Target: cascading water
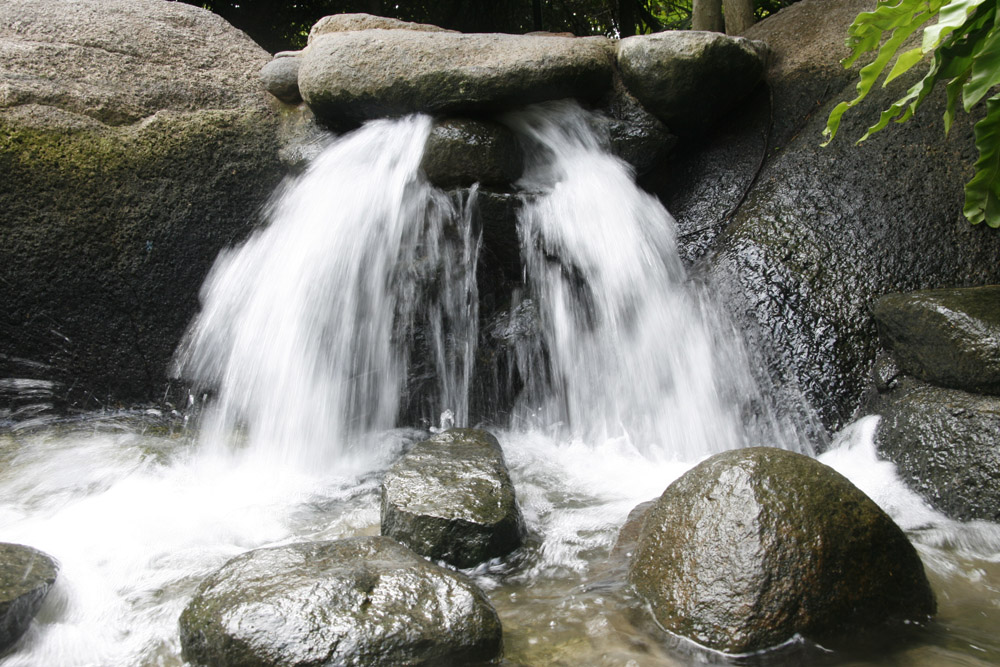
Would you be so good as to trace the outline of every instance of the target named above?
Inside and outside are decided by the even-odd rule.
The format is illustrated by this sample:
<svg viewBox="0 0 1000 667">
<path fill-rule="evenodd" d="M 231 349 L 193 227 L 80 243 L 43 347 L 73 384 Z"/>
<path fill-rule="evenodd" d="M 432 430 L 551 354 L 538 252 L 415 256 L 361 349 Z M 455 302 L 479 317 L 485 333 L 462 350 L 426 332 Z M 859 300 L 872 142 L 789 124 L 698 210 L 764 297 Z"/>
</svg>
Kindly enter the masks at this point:
<svg viewBox="0 0 1000 667">
<path fill-rule="evenodd" d="M 251 456 L 308 468 L 341 464 L 349 457 L 365 459 L 365 437 L 394 426 L 406 385 L 409 345 L 419 327 L 432 355 L 439 386 L 426 391 L 464 422 L 478 316 L 475 288 L 476 241 L 471 238 L 469 207 L 473 200 L 458 203 L 418 178 L 418 168 L 430 126 L 430 118 L 413 117 L 396 122 L 376 122 L 328 147 L 272 207 L 271 224 L 239 248 L 221 256 L 202 289 L 203 309 L 176 357 L 179 371 L 198 385 L 218 391 L 203 428 L 208 446 L 227 446 L 237 428 L 243 432 Z"/>
<path fill-rule="evenodd" d="M 609 153 L 595 118 L 573 104 L 555 103 L 513 116 L 510 121 L 529 141 L 529 167 L 520 185 L 527 191 L 540 193 L 526 202 L 519 219 L 529 290 L 538 310 L 541 332 L 539 345 L 521 350 L 519 369 L 527 384 L 518 413 L 521 423 L 564 424 L 568 435 L 593 443 L 621 437 L 647 456 L 688 461 L 760 440 L 762 444 L 798 448 L 798 440 L 773 428 L 766 432 L 749 432 L 743 414 L 752 405 L 773 426 L 735 334 L 726 331 L 722 318 L 693 286 L 689 285 L 676 246 L 673 220 L 657 199 L 638 188 L 627 165 Z"/>
<path fill-rule="evenodd" d="M 159 419 L 89 418 L 46 430 L 0 431 L 0 539 L 33 545 L 62 561 L 59 581 L 26 637 L 0 661 L 4 667 L 182 665 L 176 620 L 202 579 L 236 554 L 264 546 L 378 532 L 379 475 L 403 446 L 427 432 L 392 428 L 403 413 L 410 424 L 450 411 L 457 426 L 467 423 L 479 315 L 475 281 L 478 238 L 473 227 L 477 191 L 456 198 L 431 187 L 418 172 L 429 118 L 374 122 L 331 143 L 272 206 L 270 223 L 239 248 L 223 253 L 203 289 L 203 308 L 177 355 L 177 367 L 209 396 L 199 437 L 164 430 Z M 525 139 L 529 161 L 519 222 L 527 280 L 511 312 L 535 313 L 536 322 L 517 345 L 511 370 L 523 385 L 509 430 L 498 430 L 533 543 L 509 563 L 490 563 L 472 572 L 501 614 L 507 658 L 520 664 L 683 665 L 691 656 L 672 654 L 633 624 L 635 601 L 608 582 L 607 556 L 625 516 L 637 503 L 653 497 L 700 458 L 722 449 L 760 443 L 808 450 L 788 419 L 768 408 L 770 394 L 756 385 L 738 336 L 700 288 L 687 279 L 675 252 L 672 219 L 657 201 L 636 187 L 626 167 L 605 152 L 599 122 L 576 106 L 557 103 L 506 118 Z M 945 590 L 937 635 L 897 664 L 967 664 L 1000 660 L 995 589 L 1000 532 L 994 524 L 958 525 L 931 511 L 901 485 L 890 465 L 876 462 L 870 420 L 851 430 L 823 459 L 855 479 L 916 538 L 936 586 Z"/>
</svg>

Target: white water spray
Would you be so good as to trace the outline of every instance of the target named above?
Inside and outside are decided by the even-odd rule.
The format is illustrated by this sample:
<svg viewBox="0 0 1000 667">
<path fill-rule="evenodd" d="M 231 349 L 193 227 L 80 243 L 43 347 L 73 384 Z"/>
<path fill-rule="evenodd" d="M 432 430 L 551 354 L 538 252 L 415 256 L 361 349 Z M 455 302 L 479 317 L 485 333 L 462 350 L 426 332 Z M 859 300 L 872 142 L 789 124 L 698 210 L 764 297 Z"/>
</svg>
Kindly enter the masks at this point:
<svg viewBox="0 0 1000 667">
<path fill-rule="evenodd" d="M 676 246 L 673 220 L 657 199 L 639 189 L 628 166 L 608 152 L 591 116 L 572 103 L 540 106 L 512 117 L 511 122 L 532 141 L 528 170 L 521 183 L 524 189 L 541 193 L 526 203 L 519 222 L 530 293 L 535 301 L 542 331 L 540 346 L 523 348 L 519 365 L 527 386 L 520 408 L 520 419 L 542 425 L 563 424 L 566 436 L 594 443 L 622 437 L 647 456 L 687 461 L 764 439 L 760 444 L 798 448 L 797 438 L 784 435 L 774 426 L 735 334 L 693 284 L 689 285 Z M 756 410 L 769 427 L 755 432 L 747 427 L 747 412 Z"/>
<path fill-rule="evenodd" d="M 240 247 L 222 254 L 202 290 L 203 309 L 177 356 L 178 369 L 199 386 L 218 391 L 202 430 L 209 447 L 227 448 L 237 431 L 244 435 L 249 456 L 308 469 L 341 464 L 353 455 L 364 459 L 368 435 L 394 426 L 406 388 L 409 344 L 419 324 L 440 386 L 422 389 L 455 412 L 460 423 L 466 418 L 468 388 L 476 330 L 475 265 L 478 248 L 470 235 L 468 206 L 431 187 L 417 172 L 431 122 L 426 116 L 375 122 L 331 144 L 274 204 L 270 224 Z"/>
</svg>

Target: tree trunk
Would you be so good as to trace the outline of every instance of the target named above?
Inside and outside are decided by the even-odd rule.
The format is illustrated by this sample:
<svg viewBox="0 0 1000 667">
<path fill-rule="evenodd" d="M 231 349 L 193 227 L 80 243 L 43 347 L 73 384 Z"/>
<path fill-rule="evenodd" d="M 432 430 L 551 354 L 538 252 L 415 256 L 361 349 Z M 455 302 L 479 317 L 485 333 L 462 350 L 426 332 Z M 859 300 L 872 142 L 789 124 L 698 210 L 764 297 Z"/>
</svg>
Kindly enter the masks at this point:
<svg viewBox="0 0 1000 667">
<path fill-rule="evenodd" d="M 723 32 L 722 0 L 693 0 L 692 7 L 692 29 L 697 30 L 706 31 Z"/>
<path fill-rule="evenodd" d="M 754 22 L 754 0 L 723 0 L 725 16 L 725 30 L 728 35 L 739 35 L 746 31 Z"/>
<path fill-rule="evenodd" d="M 635 35 L 637 31 L 637 26 L 636 13 L 634 4 L 637 0 L 618 0 L 618 19 L 619 37 L 625 37 Z"/>
</svg>

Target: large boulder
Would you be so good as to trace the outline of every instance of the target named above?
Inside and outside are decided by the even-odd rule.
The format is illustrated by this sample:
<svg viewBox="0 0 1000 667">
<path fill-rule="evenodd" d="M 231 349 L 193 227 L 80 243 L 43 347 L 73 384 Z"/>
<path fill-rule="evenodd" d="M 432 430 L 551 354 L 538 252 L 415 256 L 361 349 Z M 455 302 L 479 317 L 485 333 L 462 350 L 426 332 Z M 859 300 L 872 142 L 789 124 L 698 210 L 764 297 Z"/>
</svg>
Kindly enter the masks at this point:
<svg viewBox="0 0 1000 667">
<path fill-rule="evenodd" d="M 443 560 L 458 567 L 470 567 L 490 559 L 506 555 L 520 546 L 523 538 L 524 524 L 498 441 L 489 433 L 474 429 L 450 429 L 412 447 L 386 474 L 382 486 L 381 533 L 434 560 Z"/>
<path fill-rule="evenodd" d="M 894 462 L 902 479 L 932 506 L 955 519 L 1000 521 L 1000 398 L 933 386 L 903 376 L 891 383 L 891 387 L 881 395 L 874 409 L 882 416 L 876 432 L 876 445 L 880 456 Z"/>
<path fill-rule="evenodd" d="M 302 57 L 298 89 L 319 120 L 334 128 L 350 128 L 368 119 L 416 112 L 439 113 L 473 113 L 504 110 L 540 101 L 570 97 L 595 100 L 610 89 L 614 61 L 609 40 L 602 38 L 572 38 L 532 35 L 478 34 L 377 29 L 326 33 L 315 36 Z"/>
<path fill-rule="evenodd" d="M 467 576 L 433 564 L 386 537 L 361 537 L 329 542 L 302 543 L 251 551 L 235 558 L 204 581 L 180 617 L 180 634 L 184 658 L 196 665 L 282 667 L 322 665 L 362 666 L 472 664 L 491 662 L 501 651 L 502 631 L 497 615 L 485 594 Z"/>
<path fill-rule="evenodd" d="M 116 401 L 163 399 L 170 356 L 197 307 L 198 288 L 219 250 L 246 235 L 285 170 L 279 159 L 282 132 L 257 77 L 269 54 L 218 16 L 189 4 L 156 0 L 20 0 L 0 3 L 0 164 L 0 301 L 5 305 L 0 324 L 0 376 L 58 381 L 65 399 L 90 408 Z"/>
<path fill-rule="evenodd" d="M 33 548 L 16 544 L 0 543 L 0 653 L 14 644 L 28 628 L 31 621 L 40 608 L 57 577 L 58 565 L 52 558 Z"/>
<path fill-rule="evenodd" d="M 693 31 L 667 31 L 658 33 L 628 37 L 620 41 L 617 60 L 625 87 L 648 110 L 659 118 L 672 132 L 683 133 L 706 129 L 752 90 L 760 81 L 765 68 L 767 53 L 765 44 L 738 37 L 728 37 L 720 33 Z"/>
<path fill-rule="evenodd" d="M 925 619 L 935 611 L 935 601 L 918 555 L 900 528 L 867 496 L 834 470 L 806 456 L 771 448 L 753 448 L 726 452 L 709 458 L 671 484 L 646 515 L 628 577 L 649 605 L 660 626 L 707 647 L 729 653 L 746 653 L 780 645 L 798 635 L 835 646 L 869 630 L 876 632 L 888 622 Z"/>
<path fill-rule="evenodd" d="M 759 122 L 741 133 L 751 150 L 706 162 L 698 180 L 709 194 L 718 183 L 743 183 L 717 205 L 702 207 L 682 193 L 675 197 L 686 205 L 674 207 L 671 195 L 664 198 L 682 222 L 681 240 L 700 236 L 699 228 L 718 222 L 718 229 L 710 231 L 704 273 L 780 390 L 805 396 L 827 428 L 838 428 L 853 416 L 879 345 L 870 306 L 884 293 L 934 287 L 979 285 L 1000 282 L 1000 235 L 985 226 L 970 226 L 963 216 L 963 185 L 976 158 L 973 137 L 974 117 L 960 113 L 946 138 L 940 121 L 947 97 L 943 88 L 930 95 L 914 119 L 879 133 L 858 147 L 853 141 L 878 120 L 881 110 L 904 93 L 919 71 L 874 90 L 867 101 L 846 115 L 836 141 L 826 148 L 820 147 L 825 120 L 836 102 L 855 97 L 855 71 L 843 71 L 838 61 L 846 55 L 845 29 L 858 12 L 871 10 L 868 0 L 802 0 L 749 29 L 746 36 L 767 42 L 775 57 L 767 75 L 774 96 L 760 95 L 761 113 L 746 114 Z M 769 142 L 760 143 L 774 117 Z"/>
<path fill-rule="evenodd" d="M 927 290 L 904 294 L 892 294 L 881 297 L 875 304 L 874 313 L 881 338 L 891 349 L 903 372 L 937 385 L 975 392 L 1000 394 L 1000 285 L 980 288 Z"/>
</svg>

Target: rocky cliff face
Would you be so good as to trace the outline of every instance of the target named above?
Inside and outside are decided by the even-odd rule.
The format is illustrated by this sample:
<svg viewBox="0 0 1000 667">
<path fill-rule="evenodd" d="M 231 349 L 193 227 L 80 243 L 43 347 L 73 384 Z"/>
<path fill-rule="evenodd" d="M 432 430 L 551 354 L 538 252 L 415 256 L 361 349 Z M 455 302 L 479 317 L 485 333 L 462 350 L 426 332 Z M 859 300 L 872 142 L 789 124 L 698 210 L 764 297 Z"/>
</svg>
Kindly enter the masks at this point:
<svg viewBox="0 0 1000 667">
<path fill-rule="evenodd" d="M 857 147 L 853 143 L 914 80 L 897 80 L 846 116 L 837 140 L 825 149 L 820 146 L 827 115 L 837 102 L 853 98 L 857 72 L 841 68 L 847 26 L 859 12 L 871 9 L 865 0 L 802 0 L 750 29 L 746 36 L 767 42 L 773 55 L 767 77 L 769 91 L 760 91 L 743 110 L 720 123 L 715 138 L 688 148 L 656 186 L 678 221 L 687 256 L 712 281 L 753 348 L 787 395 L 804 394 L 828 428 L 845 424 L 856 409 L 878 347 L 871 306 L 879 296 L 894 291 L 989 284 L 1000 280 L 1000 236 L 986 226 L 971 227 L 962 215 L 963 187 L 975 158 L 972 130 L 975 118 L 962 114 L 945 139 L 941 121 L 946 91 L 938 89 L 912 121 L 886 130 Z"/>
<path fill-rule="evenodd" d="M 269 55 L 221 18 L 186 4 L 148 0 L 84 0 L 68 3 L 45 0 L 18 0 L 0 5 L 0 95 L 0 287 L 0 377 L 21 380 L 47 379 L 50 396 L 88 409 L 113 401 L 163 400 L 168 363 L 181 333 L 196 309 L 199 286 L 219 250 L 246 234 L 281 176 L 278 121 L 257 78 Z"/>
</svg>

